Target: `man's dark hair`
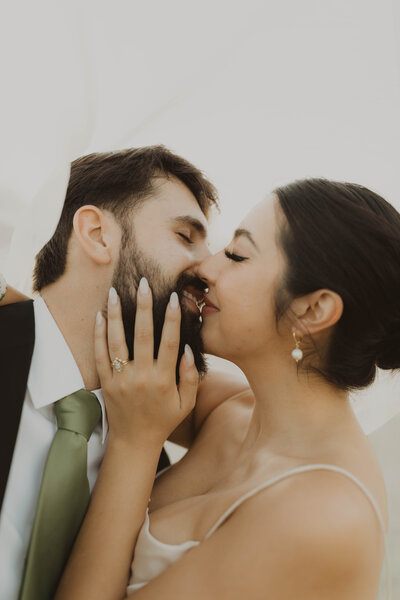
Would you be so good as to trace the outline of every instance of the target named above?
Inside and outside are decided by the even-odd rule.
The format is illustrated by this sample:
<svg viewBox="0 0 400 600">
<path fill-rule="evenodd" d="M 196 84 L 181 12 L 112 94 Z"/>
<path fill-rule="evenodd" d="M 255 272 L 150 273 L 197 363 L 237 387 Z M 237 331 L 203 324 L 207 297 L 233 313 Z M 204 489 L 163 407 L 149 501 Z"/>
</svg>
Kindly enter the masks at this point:
<svg viewBox="0 0 400 600">
<path fill-rule="evenodd" d="M 325 288 L 335 291 L 341 296 L 344 306 L 343 314 L 333 329 L 328 347 L 324 349 L 310 346 L 310 354 L 306 355 L 305 368 L 318 373 L 340 389 L 353 390 L 365 387 L 374 381 L 377 367 L 390 370 L 400 368 L 400 213 L 379 195 L 361 185 L 318 179 L 305 179 L 274 190 L 284 217 L 279 233 L 279 242 L 286 259 L 286 270 L 277 295 L 277 319 L 281 317 L 294 299 Z M 315 350 L 319 351 L 319 359 L 313 361 Z"/>
<path fill-rule="evenodd" d="M 207 217 L 212 205 L 217 205 L 217 193 L 215 188 L 205 177 L 202 172 L 185 159 L 173 153 L 163 146 L 159 145 L 104 153 L 95 153 L 81 157 L 72 162 L 69 182 L 61 216 L 54 234 L 36 256 L 33 278 L 33 291 L 39 291 L 44 287 L 56 281 L 65 271 L 68 245 L 72 230 L 74 213 L 81 207 L 90 204 L 112 212 L 119 224 L 123 227 L 128 215 L 153 193 L 157 177 L 174 177 L 181 181 L 194 195 L 203 213 Z"/>
</svg>

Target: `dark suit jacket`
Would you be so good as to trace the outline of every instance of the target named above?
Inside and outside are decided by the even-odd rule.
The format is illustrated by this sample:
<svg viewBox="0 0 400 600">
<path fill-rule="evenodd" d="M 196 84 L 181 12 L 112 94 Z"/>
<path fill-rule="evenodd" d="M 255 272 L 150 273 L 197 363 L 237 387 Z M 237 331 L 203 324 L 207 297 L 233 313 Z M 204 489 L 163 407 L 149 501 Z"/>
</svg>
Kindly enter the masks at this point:
<svg viewBox="0 0 400 600">
<path fill-rule="evenodd" d="M 35 331 L 33 300 L 22 301 L 0 307 L 0 396 L 2 408 L 2 426 L 0 461 L 0 509 L 2 504 L 15 445 L 26 389 L 28 376 L 34 347 Z M 164 468 L 170 464 L 167 454 L 163 448 L 157 470 Z"/>
</svg>

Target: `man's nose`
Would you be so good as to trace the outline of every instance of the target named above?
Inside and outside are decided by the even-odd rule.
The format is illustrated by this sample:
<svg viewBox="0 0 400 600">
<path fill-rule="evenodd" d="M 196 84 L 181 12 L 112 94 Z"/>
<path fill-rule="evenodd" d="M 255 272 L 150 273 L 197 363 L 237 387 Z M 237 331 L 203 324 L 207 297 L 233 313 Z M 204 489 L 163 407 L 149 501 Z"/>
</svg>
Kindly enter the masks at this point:
<svg viewBox="0 0 400 600">
<path fill-rule="evenodd" d="M 211 256 L 211 253 L 209 248 L 207 244 L 202 244 L 201 248 L 198 249 L 196 253 L 196 264 L 198 265 L 200 264 L 209 257 Z"/>
</svg>

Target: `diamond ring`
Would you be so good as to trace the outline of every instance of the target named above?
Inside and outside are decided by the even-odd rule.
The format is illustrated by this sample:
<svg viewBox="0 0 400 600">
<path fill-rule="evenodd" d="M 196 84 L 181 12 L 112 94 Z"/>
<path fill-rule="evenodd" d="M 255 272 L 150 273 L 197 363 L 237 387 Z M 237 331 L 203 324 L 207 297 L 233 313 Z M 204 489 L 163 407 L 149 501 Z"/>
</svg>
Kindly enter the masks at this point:
<svg viewBox="0 0 400 600">
<path fill-rule="evenodd" d="M 117 357 L 109 364 L 118 372 L 121 372 L 123 367 L 124 366 L 129 363 L 127 362 L 129 361 L 121 359 Z"/>
</svg>

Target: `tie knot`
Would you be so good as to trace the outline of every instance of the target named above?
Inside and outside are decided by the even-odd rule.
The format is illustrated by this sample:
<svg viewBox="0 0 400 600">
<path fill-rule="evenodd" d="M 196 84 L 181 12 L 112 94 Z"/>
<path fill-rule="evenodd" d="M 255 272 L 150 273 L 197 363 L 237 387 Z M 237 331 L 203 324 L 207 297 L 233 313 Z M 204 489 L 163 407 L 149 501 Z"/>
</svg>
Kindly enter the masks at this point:
<svg viewBox="0 0 400 600">
<path fill-rule="evenodd" d="M 82 389 L 57 401 L 55 405 L 55 412 L 57 420 L 58 429 L 64 429 L 78 433 L 83 435 L 88 441 L 94 429 L 101 417 L 101 408 L 98 400 L 95 394 L 84 389 Z"/>
</svg>

